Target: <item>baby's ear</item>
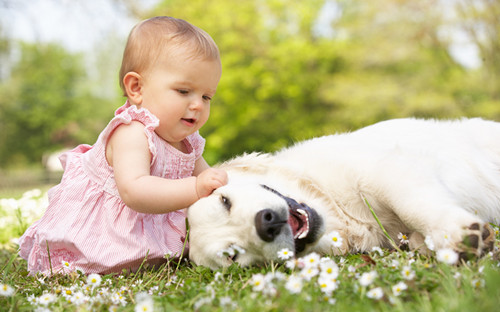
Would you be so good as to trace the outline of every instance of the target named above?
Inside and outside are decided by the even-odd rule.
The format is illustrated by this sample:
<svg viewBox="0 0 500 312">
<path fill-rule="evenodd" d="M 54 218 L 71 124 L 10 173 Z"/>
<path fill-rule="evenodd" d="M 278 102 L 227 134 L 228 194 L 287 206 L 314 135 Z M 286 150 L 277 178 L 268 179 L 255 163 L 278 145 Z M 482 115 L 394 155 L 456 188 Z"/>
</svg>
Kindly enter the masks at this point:
<svg viewBox="0 0 500 312">
<path fill-rule="evenodd" d="M 140 105 L 142 104 L 142 76 L 135 72 L 128 72 L 123 79 L 123 84 L 125 88 L 127 96 L 131 104 Z"/>
</svg>

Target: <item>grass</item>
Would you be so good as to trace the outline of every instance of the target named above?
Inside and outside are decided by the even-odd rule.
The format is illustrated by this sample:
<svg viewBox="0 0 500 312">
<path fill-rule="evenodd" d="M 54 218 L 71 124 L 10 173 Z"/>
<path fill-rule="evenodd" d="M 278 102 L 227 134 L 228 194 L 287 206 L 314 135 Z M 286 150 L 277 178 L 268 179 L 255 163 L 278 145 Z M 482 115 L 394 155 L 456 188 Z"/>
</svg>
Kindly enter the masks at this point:
<svg viewBox="0 0 500 312">
<path fill-rule="evenodd" d="M 458 265 L 450 265 L 439 261 L 434 257 L 428 257 L 407 251 L 395 252 L 377 249 L 369 253 L 325 258 L 334 270 L 329 282 L 320 282 L 323 275 L 319 258 L 310 257 L 284 264 L 271 263 L 262 267 L 242 268 L 236 265 L 216 271 L 195 265 L 186 260 L 166 259 L 164 264 L 157 268 L 142 267 L 137 273 L 129 272 L 100 276 L 93 283 L 84 273 L 58 274 L 49 277 L 28 275 L 26 262 L 16 254 L 16 245 L 11 242 L 5 242 L 0 250 L 0 311 L 185 311 L 389 311 L 497 311 L 500 303 L 500 265 L 497 239 L 496 253 L 491 253 L 480 259 Z M 308 269 L 301 268 L 307 263 L 315 263 Z M 328 283 L 333 289 L 325 291 Z M 392 290 L 398 284 L 399 290 Z M 298 283 L 290 283 L 295 279 Z"/>
</svg>

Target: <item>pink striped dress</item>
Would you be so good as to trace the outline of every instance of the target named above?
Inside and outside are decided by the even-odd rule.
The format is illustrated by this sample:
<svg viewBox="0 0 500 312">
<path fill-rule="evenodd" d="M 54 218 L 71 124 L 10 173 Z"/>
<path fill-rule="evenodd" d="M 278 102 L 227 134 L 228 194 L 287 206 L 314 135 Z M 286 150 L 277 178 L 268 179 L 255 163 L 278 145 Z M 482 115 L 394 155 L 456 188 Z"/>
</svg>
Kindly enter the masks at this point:
<svg viewBox="0 0 500 312">
<path fill-rule="evenodd" d="M 119 272 L 123 269 L 138 269 L 146 256 L 150 264 L 158 264 L 165 260 L 164 255 L 181 255 L 185 241 L 186 229 L 185 221 L 186 215 L 184 209 L 165 214 L 146 214 L 137 212 L 127 207 L 120 198 L 114 178 L 113 169 L 108 165 L 105 155 L 106 142 L 114 130 L 122 124 L 127 124 L 135 120 L 144 124 L 151 154 L 151 175 L 172 179 L 178 179 L 192 176 L 195 162 L 202 154 L 205 142 L 198 132 L 186 138 L 184 141 L 190 153 L 185 154 L 174 148 L 159 137 L 153 130 L 159 125 L 158 119 L 148 111 L 126 103 L 115 112 L 115 116 L 100 135 L 93 146 L 81 145 L 60 157 L 65 171 L 61 183 L 49 191 L 49 205 L 43 217 L 29 228 L 19 240 L 21 257 L 27 260 L 30 273 L 40 272 L 49 274 L 62 271 L 66 272 L 78 269 L 86 273 L 102 273 Z"/>
</svg>

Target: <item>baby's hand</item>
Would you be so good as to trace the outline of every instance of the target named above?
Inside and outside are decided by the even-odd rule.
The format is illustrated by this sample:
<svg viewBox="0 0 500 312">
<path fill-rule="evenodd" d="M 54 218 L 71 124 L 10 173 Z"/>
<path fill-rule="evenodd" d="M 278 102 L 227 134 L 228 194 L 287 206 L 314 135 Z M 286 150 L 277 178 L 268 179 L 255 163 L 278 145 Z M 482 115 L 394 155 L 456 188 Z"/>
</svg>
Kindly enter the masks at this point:
<svg viewBox="0 0 500 312">
<path fill-rule="evenodd" d="M 227 184 L 228 180 L 227 174 L 224 170 L 212 168 L 210 168 L 203 171 L 197 176 L 196 183 L 196 188 L 197 194 L 199 198 L 205 197 L 209 195 L 216 189 L 222 186 Z"/>
</svg>

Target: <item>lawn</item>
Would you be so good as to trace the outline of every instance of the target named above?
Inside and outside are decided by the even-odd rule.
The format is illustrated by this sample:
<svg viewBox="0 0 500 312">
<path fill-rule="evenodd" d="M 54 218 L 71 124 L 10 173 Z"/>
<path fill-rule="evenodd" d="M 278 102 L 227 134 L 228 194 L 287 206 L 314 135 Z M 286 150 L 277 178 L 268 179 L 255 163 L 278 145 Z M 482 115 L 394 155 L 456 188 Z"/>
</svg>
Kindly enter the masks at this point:
<svg viewBox="0 0 500 312">
<path fill-rule="evenodd" d="M 164 264 L 158 268 L 143 267 L 136 273 L 126 272 L 110 275 L 86 275 L 82 272 L 69 274 L 56 274 L 50 277 L 40 276 L 27 276 L 26 262 L 17 256 L 14 238 L 41 213 L 39 208 L 47 203 L 43 192 L 32 191 L 16 199 L 0 201 L 0 219 L 3 231 L 11 234 L 2 236 L 0 254 L 0 311 L 206 311 L 435 311 L 497 311 L 500 304 L 500 268 L 498 239 L 495 251 L 480 259 L 457 265 L 448 263 L 453 261 L 453 254 L 445 253 L 429 257 L 406 251 L 397 252 L 376 249 L 367 254 L 327 257 L 322 258 L 313 254 L 300 259 L 291 258 L 280 263 L 271 263 L 263 267 L 241 268 L 236 265 L 216 271 L 194 265 L 186 260 L 166 259 Z"/>
</svg>

